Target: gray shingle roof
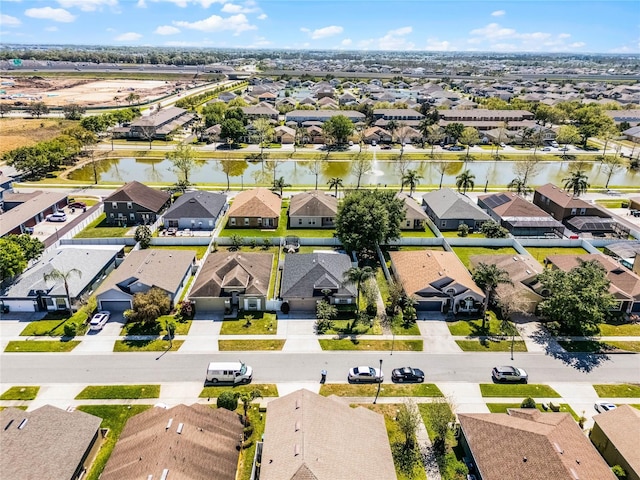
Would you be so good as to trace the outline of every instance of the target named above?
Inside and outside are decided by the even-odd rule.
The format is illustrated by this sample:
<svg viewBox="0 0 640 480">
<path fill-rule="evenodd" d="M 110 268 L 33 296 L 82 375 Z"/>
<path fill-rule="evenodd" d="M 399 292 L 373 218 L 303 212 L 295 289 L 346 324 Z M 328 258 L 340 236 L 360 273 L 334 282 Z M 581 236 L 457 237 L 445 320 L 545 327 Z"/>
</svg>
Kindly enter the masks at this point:
<svg viewBox="0 0 640 480">
<path fill-rule="evenodd" d="M 106 202 L 125 202 L 130 201 L 148 209 L 153 212 L 158 213 L 162 208 L 170 199 L 170 193 L 154 189 L 136 181 L 132 181 L 124 185 L 103 201 Z"/>
<path fill-rule="evenodd" d="M 479 221 L 487 221 L 491 219 L 485 212 L 476 205 L 467 197 L 460 194 L 449 188 L 444 188 L 439 190 L 428 192 L 423 197 L 423 203 L 429 206 L 440 220 L 454 219 L 471 219 Z"/>
<path fill-rule="evenodd" d="M 344 273 L 352 266 L 349 256 L 345 254 L 325 253 L 313 253 L 311 254 L 292 254 L 285 257 L 284 267 L 282 275 L 281 294 L 282 298 L 309 298 L 313 297 L 314 290 L 320 290 L 324 288 L 338 288 L 338 295 L 356 295 L 356 287 L 351 284 L 343 284 Z"/>
<path fill-rule="evenodd" d="M 223 210 L 227 200 L 227 195 L 204 191 L 197 191 L 195 192 L 188 192 L 179 197 L 169 209 L 164 213 L 164 219 L 196 218 L 217 218 Z"/>
<path fill-rule="evenodd" d="M 333 217 L 337 214 L 338 202 L 336 198 L 321 191 L 314 190 L 312 191 L 300 193 L 292 196 L 290 201 L 289 216 L 316 217 Z"/>
</svg>

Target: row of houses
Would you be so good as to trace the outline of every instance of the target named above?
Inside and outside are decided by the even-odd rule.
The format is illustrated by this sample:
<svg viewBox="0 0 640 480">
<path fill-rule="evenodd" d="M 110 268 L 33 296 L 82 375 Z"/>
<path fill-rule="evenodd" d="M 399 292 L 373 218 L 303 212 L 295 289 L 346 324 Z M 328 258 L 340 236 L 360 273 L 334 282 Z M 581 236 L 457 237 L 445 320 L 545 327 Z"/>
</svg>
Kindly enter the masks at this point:
<svg viewBox="0 0 640 480">
<path fill-rule="evenodd" d="M 506 478 L 553 479 L 616 480 L 609 465 L 622 465 L 629 480 L 640 479 L 640 460 L 633 439 L 640 426 L 640 411 L 623 404 L 618 408 L 595 416 L 589 440 L 569 413 L 544 413 L 534 409 L 508 409 L 507 413 L 459 414 L 459 442 L 472 472 L 483 480 L 502 480 Z M 355 408 L 336 396 L 323 397 L 305 389 L 269 401 L 263 440 L 257 444 L 251 480 L 273 480 L 361 478 L 387 480 L 397 478 L 383 415 L 360 406 Z M 131 417 L 124 427 L 100 477 L 104 480 L 116 480 L 127 478 L 205 480 L 235 480 L 244 440 L 242 416 L 223 408 L 213 409 L 205 405 L 195 404 L 165 408 L 157 406 Z M 28 412 L 12 407 L 0 411 L 0 449 L 0 471 L 10 479 L 45 478 L 60 480 L 78 480 L 86 475 L 110 432 L 100 428 L 102 418 L 77 410 L 66 411 L 47 405 Z"/>
</svg>

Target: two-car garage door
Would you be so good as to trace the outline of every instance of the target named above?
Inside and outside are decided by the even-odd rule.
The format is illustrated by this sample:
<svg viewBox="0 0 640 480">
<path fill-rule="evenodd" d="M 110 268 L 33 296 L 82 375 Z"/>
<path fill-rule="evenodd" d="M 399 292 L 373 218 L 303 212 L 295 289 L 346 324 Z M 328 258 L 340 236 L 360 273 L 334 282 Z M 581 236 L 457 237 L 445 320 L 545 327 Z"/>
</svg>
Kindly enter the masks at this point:
<svg viewBox="0 0 640 480">
<path fill-rule="evenodd" d="M 416 309 L 420 311 L 431 311 L 442 312 L 443 301 L 419 301 L 416 306 Z"/>
<path fill-rule="evenodd" d="M 100 301 L 99 310 L 106 310 L 112 312 L 123 312 L 128 309 L 131 309 L 132 307 L 131 301 L 125 300 L 127 301 L 102 300 L 104 301 Z"/>
</svg>

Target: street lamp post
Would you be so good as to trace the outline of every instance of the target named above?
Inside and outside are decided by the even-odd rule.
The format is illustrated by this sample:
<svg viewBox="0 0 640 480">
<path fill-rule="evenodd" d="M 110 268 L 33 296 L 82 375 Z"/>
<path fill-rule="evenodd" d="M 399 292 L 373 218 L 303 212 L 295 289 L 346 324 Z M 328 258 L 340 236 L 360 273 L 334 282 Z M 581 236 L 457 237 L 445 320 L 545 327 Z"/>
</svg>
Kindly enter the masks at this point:
<svg viewBox="0 0 640 480">
<path fill-rule="evenodd" d="M 376 404 L 380 392 L 382 380 L 380 379 L 379 383 L 378 381 L 378 386 L 375 398 L 373 402 L 373 404 Z M 382 377 L 382 367 L 383 359 L 380 359 L 379 362 L 379 372 Z"/>
</svg>

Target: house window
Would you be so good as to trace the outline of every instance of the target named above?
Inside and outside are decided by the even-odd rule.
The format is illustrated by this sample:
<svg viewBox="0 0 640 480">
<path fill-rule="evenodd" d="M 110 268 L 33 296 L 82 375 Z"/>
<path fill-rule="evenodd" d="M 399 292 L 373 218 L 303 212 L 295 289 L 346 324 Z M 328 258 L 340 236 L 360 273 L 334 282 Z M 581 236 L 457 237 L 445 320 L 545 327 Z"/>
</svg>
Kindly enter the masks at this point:
<svg viewBox="0 0 640 480">
<path fill-rule="evenodd" d="M 571 211 L 571 215 L 575 215 L 576 213 L 576 208 L 572 208 Z"/>
<path fill-rule="evenodd" d="M 249 226 L 250 220 L 250 219 L 245 217 L 244 220 L 244 224 L 245 226 Z"/>
<path fill-rule="evenodd" d="M 262 224 L 262 218 L 258 218 L 257 220 L 258 222 L 258 226 L 261 226 Z"/>
<path fill-rule="evenodd" d="M 110 213 L 110 218 L 114 218 L 114 213 Z"/>
<path fill-rule="evenodd" d="M 112 202 L 111 207 L 112 205 L 112 209 L 117 209 L 118 207 L 117 202 Z"/>
<path fill-rule="evenodd" d="M 132 202 L 127 202 L 127 209 L 132 209 L 133 207 Z"/>
<path fill-rule="evenodd" d="M 446 227 L 447 222 L 445 221 L 441 221 L 441 227 Z"/>
<path fill-rule="evenodd" d="M 302 225 L 302 218 L 299 218 L 298 220 L 298 224 L 301 225 Z"/>
<path fill-rule="evenodd" d="M 580 215 L 585 215 L 586 213 L 586 208 L 581 208 L 580 211 Z"/>
<path fill-rule="evenodd" d="M 134 213 L 130 213 L 129 216 L 130 220 L 134 221 L 135 219 L 135 215 Z"/>
<path fill-rule="evenodd" d="M 209 226 L 212 227 L 214 226 L 214 222 L 213 220 L 209 220 L 208 223 Z"/>
<path fill-rule="evenodd" d="M 235 226 L 236 224 L 236 219 L 237 218 L 233 217 L 231 218 L 230 219 L 230 225 Z"/>
</svg>

